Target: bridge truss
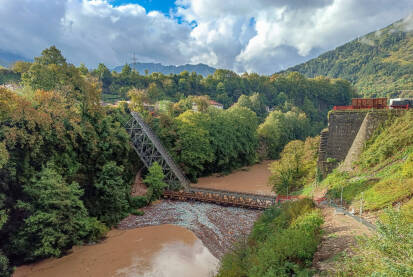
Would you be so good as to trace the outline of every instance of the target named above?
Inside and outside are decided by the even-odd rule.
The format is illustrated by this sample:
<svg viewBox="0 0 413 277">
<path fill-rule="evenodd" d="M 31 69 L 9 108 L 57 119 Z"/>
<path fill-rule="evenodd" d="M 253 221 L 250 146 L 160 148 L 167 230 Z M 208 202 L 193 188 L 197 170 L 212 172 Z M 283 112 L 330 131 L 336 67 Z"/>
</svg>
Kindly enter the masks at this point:
<svg viewBox="0 0 413 277">
<path fill-rule="evenodd" d="M 126 129 L 131 138 L 132 144 L 139 157 L 148 169 L 155 161 L 162 167 L 165 177 L 164 181 L 169 185 L 169 190 L 174 190 L 183 189 L 188 190 L 190 182 L 185 176 L 177 164 L 176 164 L 162 144 L 157 136 L 144 121 L 137 112 L 131 112 L 132 117 L 126 124 Z"/>
</svg>

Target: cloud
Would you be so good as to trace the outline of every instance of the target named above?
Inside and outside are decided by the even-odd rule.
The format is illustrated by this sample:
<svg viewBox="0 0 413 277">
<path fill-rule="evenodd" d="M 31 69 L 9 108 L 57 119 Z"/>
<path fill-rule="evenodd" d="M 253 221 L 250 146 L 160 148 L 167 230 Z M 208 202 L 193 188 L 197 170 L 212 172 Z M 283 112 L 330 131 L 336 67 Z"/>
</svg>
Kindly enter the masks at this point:
<svg viewBox="0 0 413 277">
<path fill-rule="evenodd" d="M 38 56 L 43 49 L 55 44 L 71 62 L 77 64 L 82 62 L 89 66 L 95 66 L 100 62 L 113 66 L 130 62 L 133 52 L 140 62 L 160 62 L 164 64 L 205 63 L 215 67 L 232 69 L 238 72 L 250 71 L 269 74 L 306 60 L 364 34 L 381 28 L 401 18 L 406 17 L 413 8 L 413 2 L 409 0 L 316 0 L 312 1 L 300 0 L 242 0 L 233 1 L 211 0 L 176 0 L 176 8 L 169 16 L 159 12 L 146 10 L 138 4 L 131 4 L 114 7 L 108 0 L 0 0 L 0 50 L 7 51 L 29 57 Z M 406 21 L 406 29 L 411 29 L 411 15 Z"/>
<path fill-rule="evenodd" d="M 320 0 L 316 1 L 256 0 L 252 6 L 249 0 L 228 1 L 212 0 L 183 0 L 176 2 L 179 6 L 177 13 L 189 22 L 196 22 L 196 27 L 191 31 L 191 36 L 194 40 L 207 46 L 210 53 L 215 53 L 217 64 L 231 67 L 239 71 L 253 71 L 270 74 L 276 71 L 306 60 L 324 51 L 331 49 L 356 37 L 385 26 L 405 16 L 409 10 L 413 9 L 413 2 L 405 0 L 396 1 L 350 0 Z M 191 59 L 204 62 L 210 62 L 199 57 L 194 53 Z M 248 34 L 245 40 L 241 40 L 241 30 Z M 249 24 L 253 18 L 254 24 Z"/>
<path fill-rule="evenodd" d="M 187 23 L 178 24 L 177 20 L 155 11 L 148 12 L 140 5 L 132 4 L 114 7 L 106 1 L 102 0 L 83 1 L 79 0 L 63 0 L 59 1 L 41 0 L 0 0 L 0 49 L 16 53 L 29 57 L 38 56 L 43 49 L 53 44 L 60 48 L 70 61 L 76 64 L 83 62 L 90 66 L 95 66 L 99 61 L 113 66 L 129 62 L 134 51 L 138 59 L 144 62 L 161 61 L 165 63 L 176 64 L 189 59 L 180 51 L 186 48 L 181 46 L 188 41 L 191 28 Z"/>
</svg>

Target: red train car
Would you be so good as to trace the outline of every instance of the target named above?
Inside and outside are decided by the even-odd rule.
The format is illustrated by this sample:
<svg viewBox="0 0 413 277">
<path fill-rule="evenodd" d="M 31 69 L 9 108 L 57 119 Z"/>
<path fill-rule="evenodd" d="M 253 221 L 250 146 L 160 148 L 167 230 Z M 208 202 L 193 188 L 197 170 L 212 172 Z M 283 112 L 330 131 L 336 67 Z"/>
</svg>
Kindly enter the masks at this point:
<svg viewBox="0 0 413 277">
<path fill-rule="evenodd" d="M 387 98 L 353 98 L 352 101 L 352 109 L 369 109 L 373 108 L 378 109 L 383 109 L 387 108 Z"/>
</svg>

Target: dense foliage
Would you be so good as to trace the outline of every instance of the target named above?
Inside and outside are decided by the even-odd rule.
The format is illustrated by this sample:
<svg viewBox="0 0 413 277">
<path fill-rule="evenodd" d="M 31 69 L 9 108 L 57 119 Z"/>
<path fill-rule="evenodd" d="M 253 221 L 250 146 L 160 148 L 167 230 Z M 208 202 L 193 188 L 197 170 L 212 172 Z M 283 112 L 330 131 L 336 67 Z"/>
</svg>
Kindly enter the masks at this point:
<svg viewBox="0 0 413 277">
<path fill-rule="evenodd" d="M 182 102 L 175 104 L 179 107 L 174 110 L 173 105 L 169 105 L 165 112 L 156 117 L 146 116 L 148 120 L 172 155 L 174 159 L 182 168 L 189 178 L 195 181 L 197 177 L 217 172 L 227 172 L 245 165 L 249 165 L 257 161 L 257 157 L 256 152 L 258 144 L 258 140 L 256 131 L 258 126 L 258 120 L 256 114 L 247 108 L 235 106 L 226 110 L 219 109 L 206 105 L 201 112 L 196 112 L 190 109 L 192 103 L 185 108 L 186 104 Z M 180 112 L 177 112 L 180 105 L 185 107 Z M 193 100 L 199 103 L 203 101 L 201 101 Z M 197 106 L 201 107 L 201 103 Z"/>
<path fill-rule="evenodd" d="M 377 223 L 377 233 L 371 237 L 361 239 L 357 248 L 353 250 L 353 254 L 338 263 L 337 267 L 341 269 L 337 276 L 396 276 L 401 277 L 413 276 L 413 225 L 402 213 L 389 209 Z"/>
<path fill-rule="evenodd" d="M 301 112 L 297 109 L 294 109 L 285 113 L 279 110 L 275 110 L 269 114 L 263 123 L 259 126 L 258 130 L 261 146 L 265 148 L 265 152 L 268 153 L 268 157 L 272 159 L 279 158 L 279 154 L 287 143 L 292 140 L 299 139 L 305 139 L 310 133 L 310 123 L 305 113 Z"/>
<path fill-rule="evenodd" d="M 290 142 L 286 145 L 281 153 L 280 159 L 273 162 L 270 167 L 271 172 L 270 183 L 273 187 L 273 190 L 282 194 L 293 193 L 301 189 L 306 185 L 311 185 L 317 178 L 317 162 L 319 142 L 319 137 L 314 138 L 308 137 L 305 141 L 295 140 Z"/>
<path fill-rule="evenodd" d="M 413 32 L 408 30 L 405 22 L 399 21 L 383 29 L 369 34 L 338 47 L 334 50 L 327 52 L 316 58 L 302 64 L 292 67 L 287 71 L 297 71 L 309 77 L 321 76 L 329 76 L 333 78 L 342 78 L 351 81 L 355 86 L 359 93 L 367 97 L 387 96 L 389 97 L 413 95 L 413 61 L 411 53 L 413 52 Z"/>
<path fill-rule="evenodd" d="M 391 114 L 388 115 L 389 119 L 382 127 L 377 130 L 375 134 L 367 143 L 359 159 L 356 163 L 355 170 L 349 173 L 344 173 L 337 170 L 332 173 L 322 182 L 322 186 L 328 188 L 328 193 L 331 198 L 339 198 L 343 189 L 343 198 L 345 202 L 357 211 L 358 211 L 362 202 L 364 210 L 380 210 L 390 205 L 394 205 L 398 203 L 402 204 L 402 209 L 413 223 L 413 161 L 413 113 L 409 112 L 405 112 L 402 116 L 395 117 Z"/>
<path fill-rule="evenodd" d="M 59 256 L 74 244 L 96 240 L 102 237 L 109 226 L 116 224 L 130 209 L 132 204 L 129 194 L 133 173 L 140 164 L 130 146 L 128 135 L 120 123 L 126 119 L 126 114 L 120 109 L 106 109 L 100 106 L 100 92 L 99 85 L 94 79 L 84 75 L 79 69 L 67 63 L 55 46 L 44 51 L 41 56 L 24 68 L 23 77 L 25 88 L 20 91 L 10 91 L 0 87 L 0 227 L 0 247 L 14 264 L 50 256 Z M 6 264 L 4 257 L 0 255 L 0 266 L 3 270 Z"/>
<path fill-rule="evenodd" d="M 265 211 L 256 222 L 249 237 L 235 246 L 234 250 L 223 257 L 220 269 L 217 276 L 222 277 L 240 277 L 253 276 L 258 277 L 271 276 L 308 276 L 310 271 L 307 269 L 311 267 L 313 255 L 321 238 L 320 229 L 323 222 L 321 214 L 314 206 L 313 202 L 308 199 L 302 199 L 297 201 L 286 203 L 279 207 L 273 207 Z"/>
</svg>

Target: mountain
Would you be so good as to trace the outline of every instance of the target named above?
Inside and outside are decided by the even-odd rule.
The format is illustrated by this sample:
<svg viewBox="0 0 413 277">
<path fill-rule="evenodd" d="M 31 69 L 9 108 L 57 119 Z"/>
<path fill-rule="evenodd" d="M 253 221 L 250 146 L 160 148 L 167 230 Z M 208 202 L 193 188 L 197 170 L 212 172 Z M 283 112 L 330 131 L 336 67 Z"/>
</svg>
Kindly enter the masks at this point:
<svg viewBox="0 0 413 277">
<path fill-rule="evenodd" d="M 150 75 L 152 72 L 159 72 L 165 74 L 178 74 L 184 71 L 193 72 L 206 76 L 214 73 L 216 69 L 204 64 L 191 65 L 191 64 L 182 65 L 178 66 L 172 65 L 165 66 L 159 63 L 131 63 L 130 66 L 144 76 L 146 69 Z M 117 72 L 121 72 L 123 66 L 119 66 L 112 69 Z"/>
<path fill-rule="evenodd" d="M 331 51 L 325 53 L 314 59 L 287 69 L 286 71 L 297 71 L 309 77 L 313 77 L 321 75 L 346 79 L 352 82 L 360 94 L 369 97 L 387 96 L 389 97 L 413 95 L 413 15 L 408 17 L 378 31 L 370 33 L 345 44 Z"/>
<path fill-rule="evenodd" d="M 0 66 L 8 67 L 14 62 L 20 60 L 25 61 L 29 60 L 28 59 L 22 56 L 6 51 L 0 49 Z"/>
</svg>

